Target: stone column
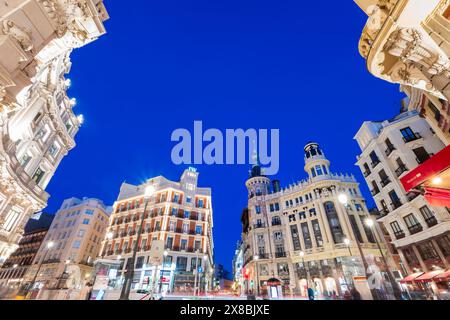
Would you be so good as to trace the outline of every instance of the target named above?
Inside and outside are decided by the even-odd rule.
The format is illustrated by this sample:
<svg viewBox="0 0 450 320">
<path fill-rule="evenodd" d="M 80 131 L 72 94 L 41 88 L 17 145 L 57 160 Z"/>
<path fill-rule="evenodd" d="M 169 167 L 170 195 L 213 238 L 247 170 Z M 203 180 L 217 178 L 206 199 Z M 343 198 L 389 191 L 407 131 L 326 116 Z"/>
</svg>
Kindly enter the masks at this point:
<svg viewBox="0 0 450 320">
<path fill-rule="evenodd" d="M 398 253 L 403 265 L 407 271 L 409 273 L 407 274 L 412 274 L 413 272 L 412 268 L 410 266 L 407 261 L 405 257 L 402 249 L 397 249 Z"/>
<path fill-rule="evenodd" d="M 444 264 L 445 268 L 448 269 L 450 268 L 450 265 L 447 260 L 445 256 L 439 246 L 436 240 L 437 239 L 432 239 L 431 242 L 434 247 L 440 258 Z"/>
<path fill-rule="evenodd" d="M 424 272 L 428 272 L 429 270 L 423 260 L 420 254 L 420 253 L 417 248 L 416 245 L 412 245 L 413 250 L 415 254 L 419 261 L 421 267 L 423 271 Z"/>
</svg>

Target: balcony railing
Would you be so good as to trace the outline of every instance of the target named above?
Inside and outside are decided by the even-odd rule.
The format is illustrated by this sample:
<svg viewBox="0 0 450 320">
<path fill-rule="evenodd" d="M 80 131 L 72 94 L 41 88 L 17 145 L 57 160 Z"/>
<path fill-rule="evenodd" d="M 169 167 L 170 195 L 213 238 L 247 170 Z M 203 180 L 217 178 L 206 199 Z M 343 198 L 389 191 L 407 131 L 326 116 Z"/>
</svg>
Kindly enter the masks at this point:
<svg viewBox="0 0 450 320">
<path fill-rule="evenodd" d="M 408 168 L 404 165 L 399 166 L 395 171 L 398 178 L 399 177 L 403 174 L 403 173 L 408 171 Z"/>
<path fill-rule="evenodd" d="M 421 232 L 423 229 L 422 225 L 421 224 L 418 224 L 408 227 L 408 229 L 411 235 Z"/>
<path fill-rule="evenodd" d="M 433 216 L 434 217 L 429 217 L 425 219 L 425 223 L 426 222 L 428 227 L 430 228 L 438 224 L 438 223 L 437 219 Z"/>
<path fill-rule="evenodd" d="M 389 177 L 384 178 L 381 182 L 381 186 L 383 187 L 386 187 L 390 182 L 391 184 L 391 181 Z"/>
<path fill-rule="evenodd" d="M 378 188 L 376 189 L 371 190 L 372 197 L 373 196 L 374 196 L 380 193 L 380 191 Z"/>
<path fill-rule="evenodd" d="M 275 258 L 285 258 L 287 257 L 287 253 L 285 252 L 275 252 Z"/>
<path fill-rule="evenodd" d="M 417 133 L 410 134 L 412 135 L 405 136 L 404 135 L 403 140 L 406 144 L 407 143 L 418 140 L 422 138 L 420 134 L 416 132 Z"/>
<path fill-rule="evenodd" d="M 372 168 L 376 168 L 377 166 L 381 161 L 378 159 L 374 160 L 371 164 Z"/>
<path fill-rule="evenodd" d="M 254 225 L 254 229 L 259 229 L 264 228 L 266 227 L 265 223 L 259 223 Z"/>
<path fill-rule="evenodd" d="M 431 154 L 428 154 L 428 156 L 426 156 L 420 159 L 417 157 L 416 156 L 416 161 L 418 164 L 422 164 L 428 160 L 435 155 L 433 153 L 429 153 Z"/>
<path fill-rule="evenodd" d="M 390 156 L 393 151 L 397 149 L 393 146 L 388 146 L 386 150 L 385 151 L 386 156 Z"/>
<path fill-rule="evenodd" d="M 281 221 L 272 221 L 272 226 L 278 226 L 282 225 Z"/>
<path fill-rule="evenodd" d="M 394 210 L 395 210 L 400 207 L 402 206 L 402 202 L 399 200 L 395 200 L 397 201 L 393 201 L 391 204 L 391 205 L 393 209 Z"/>
<path fill-rule="evenodd" d="M 405 237 L 405 233 L 402 231 L 398 231 L 400 232 L 395 232 L 394 235 L 395 236 L 397 240 L 401 239 Z"/>
<path fill-rule="evenodd" d="M 371 173 L 372 172 L 367 170 L 363 172 L 364 177 L 368 177 Z"/>
</svg>

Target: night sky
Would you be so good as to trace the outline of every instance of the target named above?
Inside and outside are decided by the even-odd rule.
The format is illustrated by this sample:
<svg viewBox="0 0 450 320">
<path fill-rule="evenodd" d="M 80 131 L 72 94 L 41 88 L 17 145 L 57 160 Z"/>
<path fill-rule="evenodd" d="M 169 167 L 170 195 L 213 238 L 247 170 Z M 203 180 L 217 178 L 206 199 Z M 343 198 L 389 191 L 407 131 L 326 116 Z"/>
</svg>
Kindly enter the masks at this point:
<svg viewBox="0 0 450 320">
<path fill-rule="evenodd" d="M 55 212 L 65 197 L 97 197 L 109 204 L 115 202 L 122 181 L 139 184 L 154 176 L 161 175 L 176 181 L 186 167 L 172 164 L 170 154 L 175 143 L 170 141 L 172 131 L 178 128 L 193 130 L 193 120 L 202 120 L 204 128 L 233 129 L 237 128 L 280 129 L 280 171 L 277 177 L 283 186 L 306 177 L 303 167 L 303 147 L 310 139 L 319 142 L 330 160 L 333 171 L 353 173 L 362 184 L 364 195 L 370 196 L 362 176 L 355 164 L 359 148 L 353 138 L 363 121 L 388 119 L 398 112 L 402 96 L 397 86 L 375 78 L 367 72 L 364 59 L 358 53 L 358 41 L 367 17 L 352 0 L 332 1 L 195 0 L 105 1 L 111 19 L 105 23 L 108 33 L 96 41 L 72 54 L 73 67 L 69 77 L 73 80 L 69 95 L 79 101 L 74 111 L 85 115 L 85 122 L 76 138 L 77 145 L 62 162 L 48 188 L 51 195 L 47 212 Z M 216 261 L 231 271 L 231 261 L 241 230 L 240 215 L 247 202 L 246 182 L 249 165 L 236 166 L 196 166 L 200 172 L 199 185 L 212 188 L 215 252 Z"/>
</svg>

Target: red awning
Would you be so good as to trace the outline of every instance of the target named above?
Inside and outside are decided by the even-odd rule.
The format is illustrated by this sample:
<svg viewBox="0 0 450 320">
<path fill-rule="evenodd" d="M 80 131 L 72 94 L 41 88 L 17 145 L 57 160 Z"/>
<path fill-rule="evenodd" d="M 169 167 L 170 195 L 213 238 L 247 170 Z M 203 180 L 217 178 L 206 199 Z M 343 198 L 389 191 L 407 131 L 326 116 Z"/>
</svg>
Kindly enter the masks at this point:
<svg viewBox="0 0 450 320">
<path fill-rule="evenodd" d="M 410 283 L 414 282 L 415 279 L 425 273 L 421 272 L 417 272 L 419 273 L 415 273 L 408 276 L 401 280 L 400 283 Z"/>
<path fill-rule="evenodd" d="M 407 193 L 416 187 L 421 185 L 432 178 L 432 177 L 441 173 L 450 167 L 450 146 L 448 146 L 442 150 L 438 153 L 410 172 L 401 178 L 401 182 Z"/>
<path fill-rule="evenodd" d="M 450 190 L 448 189 L 433 188 L 431 187 L 425 187 L 425 194 L 424 196 L 428 203 L 433 206 L 445 207 L 449 207 L 450 205 Z"/>
<path fill-rule="evenodd" d="M 445 272 L 443 271 L 445 270 L 436 270 L 434 271 L 428 272 L 418 277 L 413 281 L 418 282 L 431 282 L 433 279 L 435 277 Z"/>
<path fill-rule="evenodd" d="M 444 272 L 433 278 L 434 281 L 439 282 L 448 281 L 450 278 L 450 269 Z"/>
</svg>

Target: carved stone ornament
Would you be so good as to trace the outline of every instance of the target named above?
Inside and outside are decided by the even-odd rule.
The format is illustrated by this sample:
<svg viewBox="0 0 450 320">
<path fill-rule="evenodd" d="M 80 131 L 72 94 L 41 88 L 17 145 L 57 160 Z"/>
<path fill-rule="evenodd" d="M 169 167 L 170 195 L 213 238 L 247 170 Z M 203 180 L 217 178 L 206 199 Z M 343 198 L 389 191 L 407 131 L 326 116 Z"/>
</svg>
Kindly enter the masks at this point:
<svg viewBox="0 0 450 320">
<path fill-rule="evenodd" d="M 24 28 L 17 26 L 13 21 L 9 20 L 3 20 L 1 25 L 3 34 L 6 35 L 10 36 L 18 41 L 21 47 L 25 52 L 29 52 L 33 49 L 33 45 L 31 39 L 31 32 L 27 30 Z"/>
</svg>

